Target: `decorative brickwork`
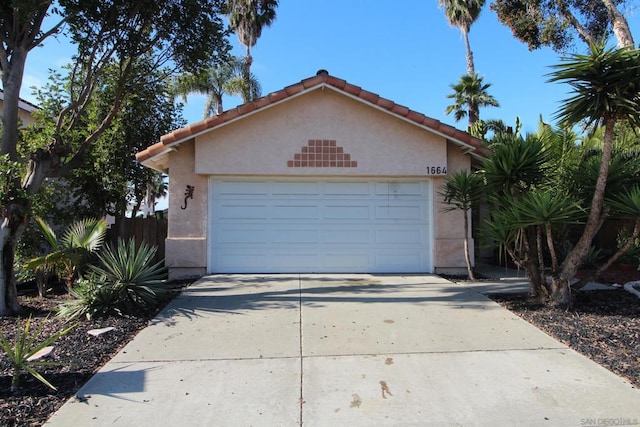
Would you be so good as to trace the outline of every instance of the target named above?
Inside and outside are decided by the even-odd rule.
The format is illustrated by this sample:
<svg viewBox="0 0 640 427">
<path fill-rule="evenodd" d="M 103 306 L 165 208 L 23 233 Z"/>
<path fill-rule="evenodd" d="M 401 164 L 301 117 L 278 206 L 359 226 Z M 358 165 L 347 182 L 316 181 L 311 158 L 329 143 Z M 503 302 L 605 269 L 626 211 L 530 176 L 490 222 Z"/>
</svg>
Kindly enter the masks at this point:
<svg viewBox="0 0 640 427">
<path fill-rule="evenodd" d="M 350 154 L 344 152 L 343 147 L 337 146 L 335 140 L 309 140 L 307 145 L 302 147 L 301 152 L 294 154 L 293 160 L 287 161 L 287 167 L 297 168 L 302 167 L 307 168 L 311 167 L 316 168 L 357 168 L 357 161 L 352 160 Z"/>
</svg>

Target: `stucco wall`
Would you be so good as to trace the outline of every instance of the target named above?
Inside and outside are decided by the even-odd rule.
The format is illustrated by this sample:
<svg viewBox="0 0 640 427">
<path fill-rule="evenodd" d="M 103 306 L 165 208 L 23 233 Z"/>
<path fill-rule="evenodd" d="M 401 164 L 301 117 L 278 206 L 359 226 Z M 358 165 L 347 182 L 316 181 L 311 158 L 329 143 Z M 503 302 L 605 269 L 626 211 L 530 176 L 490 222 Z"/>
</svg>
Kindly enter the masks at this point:
<svg viewBox="0 0 640 427">
<path fill-rule="evenodd" d="M 466 272 L 466 263 L 464 257 L 464 219 L 462 212 L 458 210 L 443 212 L 449 206 L 443 203 L 442 197 L 437 194 L 441 189 L 444 182 L 444 177 L 434 178 L 434 191 L 436 198 L 434 205 L 435 225 L 435 246 L 434 263 L 437 273 L 447 273 L 454 274 Z M 448 175 L 460 170 L 470 170 L 471 165 L 470 157 L 462 152 L 461 148 L 451 142 L 447 143 Z M 469 237 L 470 248 L 473 248 L 474 243 L 473 239 Z M 471 259 L 473 264 L 473 249 L 470 250 Z M 470 222 L 471 215 L 467 214 Z"/>
<path fill-rule="evenodd" d="M 206 258 L 207 208 L 208 180 L 206 176 L 198 175 L 194 173 L 195 154 L 194 141 L 189 141 L 180 145 L 179 150 L 171 153 L 169 161 L 169 212 L 168 233 L 165 250 L 165 265 L 170 268 L 170 279 L 191 276 L 198 276 L 206 273 Z M 193 198 L 185 200 L 185 193 L 187 185 L 194 186 Z"/>
<path fill-rule="evenodd" d="M 416 176 L 429 175 L 430 167 L 444 166 L 446 162 L 446 148 L 443 138 L 428 132 L 395 117 L 325 88 L 316 90 L 203 135 L 196 139 L 196 172 L 202 174 L 233 175 L 282 175 L 404 176 Z M 349 155 L 350 167 L 303 167 L 301 158 L 310 141 L 331 140 L 336 148 Z"/>
</svg>

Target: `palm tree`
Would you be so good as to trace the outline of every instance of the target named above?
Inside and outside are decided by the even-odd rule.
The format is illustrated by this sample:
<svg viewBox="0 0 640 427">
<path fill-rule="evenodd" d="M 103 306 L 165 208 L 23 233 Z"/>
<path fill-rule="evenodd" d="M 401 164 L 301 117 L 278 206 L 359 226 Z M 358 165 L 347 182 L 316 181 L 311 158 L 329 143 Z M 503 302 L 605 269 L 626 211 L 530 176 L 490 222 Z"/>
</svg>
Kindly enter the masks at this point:
<svg viewBox="0 0 640 427">
<path fill-rule="evenodd" d="M 264 27 L 269 26 L 273 23 L 276 17 L 276 9 L 278 5 L 278 0 L 228 0 L 226 6 L 226 12 L 229 17 L 231 27 L 236 33 L 239 40 L 246 48 L 246 54 L 244 60 L 244 71 L 243 76 L 246 82 L 249 82 L 251 75 L 250 69 L 252 62 L 251 50 L 255 45 L 261 34 Z M 250 89 L 251 85 L 247 84 L 243 93 L 243 98 L 246 102 L 252 100 Z"/>
<path fill-rule="evenodd" d="M 454 103 L 445 109 L 445 114 L 455 113 L 454 118 L 457 122 L 468 115 L 469 120 L 469 128 L 472 128 L 479 119 L 479 107 L 492 106 L 498 107 L 500 105 L 493 96 L 489 95 L 487 91 L 491 84 L 483 84 L 483 78 L 474 73 L 473 75 L 463 75 L 460 79 L 458 83 L 450 86 L 455 92 L 446 97 L 453 99 Z"/>
<path fill-rule="evenodd" d="M 223 111 L 223 95 L 237 95 L 242 96 L 245 92 L 245 85 L 248 81 L 249 87 L 249 92 L 256 97 L 260 97 L 260 86 L 258 82 L 252 74 L 248 80 L 243 80 L 243 61 L 233 56 L 228 62 L 220 65 L 209 67 L 199 74 L 185 74 L 177 78 L 173 86 L 173 90 L 176 96 L 181 96 L 186 103 L 186 97 L 190 94 L 195 93 L 204 94 L 207 98 L 203 114 L 204 118 L 214 115 L 220 115 Z M 245 103 L 249 101 L 243 98 Z"/>
<path fill-rule="evenodd" d="M 477 19 L 485 3 L 485 0 L 439 0 L 439 6 L 444 9 L 445 15 L 450 25 L 459 28 L 463 36 L 466 50 L 467 74 L 472 77 L 475 73 L 473 57 L 473 53 L 470 47 L 468 34 L 472 25 Z"/>
<path fill-rule="evenodd" d="M 461 210 L 464 218 L 464 252 L 469 280 L 475 280 L 471 264 L 469 241 L 469 211 L 476 206 L 480 199 L 482 184 L 481 176 L 471 173 L 466 170 L 462 170 L 454 173 L 446 178 L 443 186 L 439 194 L 443 197 L 444 204 L 451 205 L 443 210 L 446 211 Z"/>
<path fill-rule="evenodd" d="M 550 74 L 550 82 L 567 82 L 573 89 L 573 96 L 566 100 L 556 116 L 564 125 L 571 126 L 585 121 L 589 125 L 598 124 L 604 126 L 601 161 L 588 217 L 580 239 L 562 263 L 559 273 L 553 277 L 553 300 L 557 305 L 565 306 L 570 304 L 569 282 L 573 278 L 588 252 L 591 242 L 601 225 L 606 186 L 613 149 L 614 129 L 618 122 L 628 122 L 634 126 L 640 126 L 640 50 L 627 48 L 605 50 L 604 45 L 591 45 L 587 55 L 574 54 L 564 60 L 561 64 L 554 66 L 555 71 Z"/>
<path fill-rule="evenodd" d="M 107 224 L 104 219 L 88 219 L 77 221 L 70 226 L 59 240 L 53 228 L 42 219 L 37 216 L 36 221 L 47 242 L 51 246 L 52 250 L 49 254 L 29 260 L 23 267 L 30 269 L 44 269 L 56 271 L 60 277 L 64 280 L 68 290 L 71 290 L 72 285 L 88 255 L 95 252 L 101 247 L 106 234 Z"/>
</svg>

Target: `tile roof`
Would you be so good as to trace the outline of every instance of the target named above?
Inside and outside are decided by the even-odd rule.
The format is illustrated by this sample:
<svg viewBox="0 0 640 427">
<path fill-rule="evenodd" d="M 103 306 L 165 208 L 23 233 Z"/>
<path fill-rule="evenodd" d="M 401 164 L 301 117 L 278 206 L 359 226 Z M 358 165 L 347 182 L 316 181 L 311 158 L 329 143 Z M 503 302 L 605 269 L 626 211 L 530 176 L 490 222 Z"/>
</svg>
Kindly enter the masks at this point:
<svg viewBox="0 0 640 427">
<path fill-rule="evenodd" d="M 219 115 L 210 117 L 172 132 L 161 137 L 160 141 L 136 154 L 137 161 L 144 163 L 155 157 L 168 153 L 172 147 L 200 134 L 268 107 L 286 100 L 299 94 L 322 87 L 330 88 L 346 94 L 359 100 L 364 103 L 405 119 L 410 122 L 426 128 L 451 140 L 463 146 L 472 154 L 482 157 L 486 156 L 489 152 L 480 140 L 467 133 L 406 107 L 349 83 L 344 80 L 330 75 L 325 70 L 319 70 L 317 75 L 303 80 L 250 102 L 226 111 Z"/>
</svg>

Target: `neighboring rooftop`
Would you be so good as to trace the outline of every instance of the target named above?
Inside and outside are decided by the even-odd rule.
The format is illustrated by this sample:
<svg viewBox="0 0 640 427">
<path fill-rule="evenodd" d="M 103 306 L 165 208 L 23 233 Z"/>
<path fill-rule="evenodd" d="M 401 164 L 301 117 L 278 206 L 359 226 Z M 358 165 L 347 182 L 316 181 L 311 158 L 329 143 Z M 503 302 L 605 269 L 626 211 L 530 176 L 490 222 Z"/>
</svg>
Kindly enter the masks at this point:
<svg viewBox="0 0 640 427">
<path fill-rule="evenodd" d="M 38 106 L 25 100 L 21 98 L 19 101 L 19 108 L 28 112 L 31 113 L 40 109 Z M 3 89 L 0 89 L 0 101 L 4 101 L 4 93 Z"/>
</svg>

